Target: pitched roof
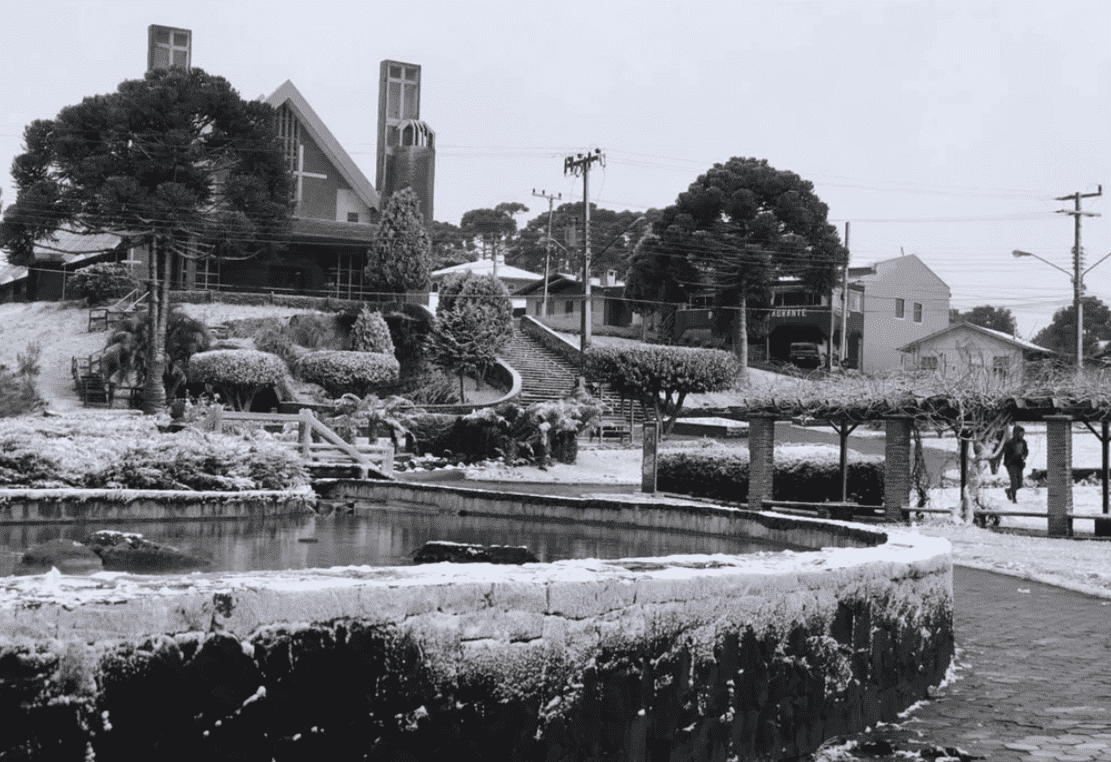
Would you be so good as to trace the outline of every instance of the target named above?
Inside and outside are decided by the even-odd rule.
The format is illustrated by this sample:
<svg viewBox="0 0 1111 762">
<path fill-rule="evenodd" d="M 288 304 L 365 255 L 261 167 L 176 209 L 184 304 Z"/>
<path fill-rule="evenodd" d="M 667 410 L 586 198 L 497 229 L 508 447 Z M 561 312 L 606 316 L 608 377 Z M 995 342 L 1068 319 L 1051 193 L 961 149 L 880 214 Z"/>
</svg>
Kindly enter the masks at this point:
<svg viewBox="0 0 1111 762">
<path fill-rule="evenodd" d="M 0 262 L 0 286 L 28 277 L 28 270 L 24 267 Z"/>
<path fill-rule="evenodd" d="M 66 229 L 60 229 L 54 233 L 54 240 L 37 241 L 34 245 L 34 257 L 36 261 L 59 262 L 67 265 L 76 263 L 97 255 L 108 252 L 118 247 L 123 239 L 113 233 L 83 233 Z"/>
<path fill-rule="evenodd" d="M 431 272 L 431 278 L 440 277 L 456 273 L 472 272 L 478 275 L 488 275 L 493 274 L 493 261 L 484 259 L 472 262 L 467 262 Z M 497 272 L 499 279 L 514 280 L 544 280 L 542 275 L 504 264 L 499 264 Z"/>
<path fill-rule="evenodd" d="M 1055 354 L 1054 351 L 1008 334 L 992 329 L 966 322 L 952 323 L 947 327 L 912 342 L 897 349 L 901 352 L 909 352 L 918 346 L 949 333 L 959 330 L 971 330 L 1027 351 L 1033 351 L 1048 354 Z"/>
<path fill-rule="evenodd" d="M 303 127 L 363 203 L 372 209 L 379 209 L 379 194 L 291 81 L 287 80 L 264 101 L 276 109 L 286 103 L 297 116 Z"/>
<path fill-rule="evenodd" d="M 868 266 L 849 268 L 849 277 L 855 280 L 862 280 L 866 282 L 879 276 L 879 270 L 881 265 L 890 265 L 895 266 L 915 263 L 930 275 L 945 288 L 949 291 L 949 285 L 915 254 L 904 255 L 874 262 Z"/>
</svg>

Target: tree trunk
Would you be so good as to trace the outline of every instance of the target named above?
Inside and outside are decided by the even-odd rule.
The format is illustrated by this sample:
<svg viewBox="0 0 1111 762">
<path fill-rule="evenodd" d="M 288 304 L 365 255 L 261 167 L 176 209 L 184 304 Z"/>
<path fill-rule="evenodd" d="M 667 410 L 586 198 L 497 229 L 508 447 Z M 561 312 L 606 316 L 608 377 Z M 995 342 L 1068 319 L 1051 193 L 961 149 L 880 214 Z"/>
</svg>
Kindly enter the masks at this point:
<svg viewBox="0 0 1111 762">
<path fill-rule="evenodd" d="M 145 415 L 159 414 L 165 407 L 165 389 L 163 379 L 165 364 L 166 302 L 168 301 L 168 273 L 167 250 L 158 237 L 151 242 L 150 261 L 151 281 L 149 295 L 147 356 L 146 361 L 146 372 L 142 394 L 142 408 Z"/>
<path fill-rule="evenodd" d="M 461 404 L 466 402 L 465 396 L 464 379 L 464 375 L 463 371 L 459 371 L 459 376 L 460 400 Z"/>
<path fill-rule="evenodd" d="M 748 357 L 749 352 L 747 330 L 747 296 L 743 284 L 740 290 L 738 316 L 734 324 L 734 348 L 739 366 L 738 378 L 742 384 L 747 383 Z"/>
</svg>

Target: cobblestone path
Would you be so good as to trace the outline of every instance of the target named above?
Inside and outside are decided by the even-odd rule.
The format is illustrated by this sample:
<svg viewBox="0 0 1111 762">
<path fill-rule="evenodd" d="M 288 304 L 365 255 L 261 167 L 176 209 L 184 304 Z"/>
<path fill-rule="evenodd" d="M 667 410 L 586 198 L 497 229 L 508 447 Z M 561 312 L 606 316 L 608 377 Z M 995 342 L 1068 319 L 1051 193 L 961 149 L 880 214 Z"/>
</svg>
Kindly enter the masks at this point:
<svg viewBox="0 0 1111 762">
<path fill-rule="evenodd" d="M 888 726 L 856 739 L 861 742 L 881 737 L 903 752 L 914 752 L 933 747 L 955 747 L 992 761 L 1061 762 L 1111 761 L 1111 602 L 1027 580 L 954 566 L 955 624 L 960 678 L 941 690 L 935 699 L 914 710 L 899 726 Z"/>
</svg>

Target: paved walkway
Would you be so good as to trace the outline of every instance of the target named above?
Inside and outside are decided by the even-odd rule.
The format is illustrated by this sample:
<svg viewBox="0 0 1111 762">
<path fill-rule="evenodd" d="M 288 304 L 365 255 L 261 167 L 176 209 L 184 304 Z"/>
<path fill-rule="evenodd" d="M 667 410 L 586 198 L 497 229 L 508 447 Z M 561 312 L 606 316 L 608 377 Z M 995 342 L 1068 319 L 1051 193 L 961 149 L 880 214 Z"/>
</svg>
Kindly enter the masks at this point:
<svg viewBox="0 0 1111 762">
<path fill-rule="evenodd" d="M 929 746 L 955 747 L 990 760 L 1033 762 L 1111 760 L 1111 602 L 1018 578 L 959 567 L 954 568 L 955 623 L 960 679 L 955 680 L 896 727 L 882 727 L 857 739 L 885 738 L 898 750 L 914 752 Z"/>
</svg>

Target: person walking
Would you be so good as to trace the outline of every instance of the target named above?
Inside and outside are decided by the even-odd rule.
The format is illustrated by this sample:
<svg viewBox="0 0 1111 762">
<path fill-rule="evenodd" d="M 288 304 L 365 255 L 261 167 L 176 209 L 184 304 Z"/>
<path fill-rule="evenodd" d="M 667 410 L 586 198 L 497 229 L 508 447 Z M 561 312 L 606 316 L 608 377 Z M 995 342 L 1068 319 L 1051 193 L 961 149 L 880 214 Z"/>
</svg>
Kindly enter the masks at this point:
<svg viewBox="0 0 1111 762">
<path fill-rule="evenodd" d="M 1016 495 L 1018 490 L 1022 487 L 1023 474 L 1028 454 L 1028 447 L 1024 437 L 1024 429 L 1020 424 L 1013 427 L 1012 437 L 1004 443 L 1002 452 L 1003 462 L 1010 479 L 1010 487 L 1005 490 L 1008 499 L 1013 503 L 1017 503 Z"/>
</svg>

